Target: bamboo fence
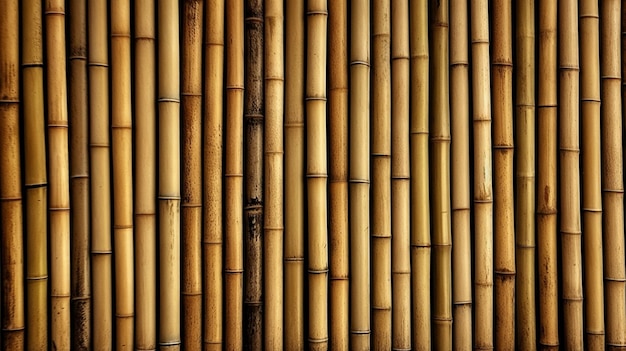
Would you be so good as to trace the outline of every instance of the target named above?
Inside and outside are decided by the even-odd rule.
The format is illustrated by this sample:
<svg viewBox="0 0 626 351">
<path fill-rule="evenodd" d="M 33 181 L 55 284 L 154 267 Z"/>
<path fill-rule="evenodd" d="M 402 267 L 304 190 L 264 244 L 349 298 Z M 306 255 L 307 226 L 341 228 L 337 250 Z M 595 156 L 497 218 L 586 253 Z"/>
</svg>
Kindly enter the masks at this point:
<svg viewBox="0 0 626 351">
<path fill-rule="evenodd" d="M 0 0 L 0 280 L 0 350 L 238 350 L 247 349 L 286 350 L 445 350 L 626 349 L 626 284 L 623 135 L 626 12 L 619 0 L 540 1 L 312 0 L 66 1 Z"/>
</svg>

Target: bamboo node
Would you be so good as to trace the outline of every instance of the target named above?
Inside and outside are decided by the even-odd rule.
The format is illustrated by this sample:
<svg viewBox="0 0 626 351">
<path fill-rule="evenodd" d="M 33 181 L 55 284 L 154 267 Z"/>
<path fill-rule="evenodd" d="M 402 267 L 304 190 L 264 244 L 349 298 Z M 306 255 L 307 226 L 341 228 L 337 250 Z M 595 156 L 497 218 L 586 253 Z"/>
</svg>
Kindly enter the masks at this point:
<svg viewBox="0 0 626 351">
<path fill-rule="evenodd" d="M 365 65 L 363 66 L 370 67 L 370 63 L 368 61 L 358 60 L 354 60 L 350 62 L 350 66 Z"/>
<path fill-rule="evenodd" d="M 626 282 L 626 277 L 622 278 L 612 277 L 605 276 L 604 279 L 604 281 L 609 282 L 619 283 L 623 283 Z"/>
<path fill-rule="evenodd" d="M 39 68 L 44 67 L 44 66 L 43 62 L 23 62 L 21 66 L 22 66 L 23 69 L 34 68 Z M 69 58 L 72 59 L 72 57 Z"/>
<path fill-rule="evenodd" d="M 329 340 L 329 338 L 327 337 L 323 338 L 308 338 L 309 343 L 315 343 L 313 344 L 323 343 L 327 343 Z"/>
<path fill-rule="evenodd" d="M 304 257 L 285 257 L 284 260 L 286 262 L 302 262 L 304 261 Z"/>
<path fill-rule="evenodd" d="M 105 62 L 101 62 L 89 61 L 88 64 L 89 67 L 99 67 L 108 68 L 109 66 L 109 64 Z"/>
<path fill-rule="evenodd" d="M 307 96 L 305 99 L 305 101 L 327 101 L 327 98 L 324 96 Z"/>
<path fill-rule="evenodd" d="M 27 276 L 26 279 L 28 281 L 38 281 L 47 280 L 49 276 L 47 275 L 42 275 L 38 276 Z"/>
<path fill-rule="evenodd" d="M 65 16 L 65 11 L 61 9 L 62 10 L 50 9 L 46 9 L 44 12 L 44 13 L 46 16 L 59 15 Z"/>
<path fill-rule="evenodd" d="M 231 274 L 236 275 L 241 274 L 245 271 L 242 269 L 228 269 L 228 268 L 223 271 L 227 274 Z"/>
<path fill-rule="evenodd" d="M 176 346 L 181 345 L 181 341 L 173 341 L 169 342 L 159 342 L 159 346 L 167 347 L 172 346 Z"/>
<path fill-rule="evenodd" d="M 91 299 L 91 295 L 86 295 L 84 296 L 72 296 L 71 301 L 86 301 L 90 299 Z"/>
<path fill-rule="evenodd" d="M 157 101 L 160 103 L 175 103 L 179 104 L 180 103 L 180 99 L 171 97 L 159 97 Z"/>
<path fill-rule="evenodd" d="M 316 178 L 328 178 L 328 177 L 327 173 L 307 173 L 306 177 L 311 179 Z"/>
<path fill-rule="evenodd" d="M 0 99 L 0 104 L 16 104 L 20 102 L 20 100 L 18 99 Z"/>
<path fill-rule="evenodd" d="M 370 183 L 369 179 L 357 179 L 351 178 L 350 180 L 349 178 L 349 183 L 352 184 L 370 184 Z"/>
<path fill-rule="evenodd" d="M 603 211 L 603 209 L 601 208 L 589 208 L 583 207 L 583 212 L 598 213 L 602 213 Z"/>
<path fill-rule="evenodd" d="M 328 268 L 324 269 L 312 269 L 310 268 L 307 270 L 309 274 L 325 274 L 329 272 L 329 270 Z"/>
<path fill-rule="evenodd" d="M 572 231 L 560 230 L 560 232 L 562 235 L 579 236 L 583 233 L 580 231 Z"/>
<path fill-rule="evenodd" d="M 320 15 L 328 16 L 328 11 L 320 10 L 308 10 L 307 12 L 307 16 Z"/>
<path fill-rule="evenodd" d="M 559 150 L 563 152 L 570 153 L 580 153 L 580 148 L 574 147 L 560 147 Z"/>
<path fill-rule="evenodd" d="M 362 335 L 366 335 L 371 334 L 371 330 L 352 330 L 351 328 L 350 332 L 351 334 Z"/>
</svg>

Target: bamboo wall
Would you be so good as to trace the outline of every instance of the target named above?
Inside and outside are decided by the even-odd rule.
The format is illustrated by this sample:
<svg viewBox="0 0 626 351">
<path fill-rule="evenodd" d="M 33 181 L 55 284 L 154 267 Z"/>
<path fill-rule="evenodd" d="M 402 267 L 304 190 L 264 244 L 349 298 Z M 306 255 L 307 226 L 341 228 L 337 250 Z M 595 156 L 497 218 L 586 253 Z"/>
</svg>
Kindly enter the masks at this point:
<svg viewBox="0 0 626 351">
<path fill-rule="evenodd" d="M 619 0 L 491 0 L 208 0 L 204 1 L 0 0 L 0 350 L 371 350 L 535 350 L 626 349 L 626 252 L 624 230 L 624 152 L 622 71 L 626 69 L 626 11 Z"/>
</svg>

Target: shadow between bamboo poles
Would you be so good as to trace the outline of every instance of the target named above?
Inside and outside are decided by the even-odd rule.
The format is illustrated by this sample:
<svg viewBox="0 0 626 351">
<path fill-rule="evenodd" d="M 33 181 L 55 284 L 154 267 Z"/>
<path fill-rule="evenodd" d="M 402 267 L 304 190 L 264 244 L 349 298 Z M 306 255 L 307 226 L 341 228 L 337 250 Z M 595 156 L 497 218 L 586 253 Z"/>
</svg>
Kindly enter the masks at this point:
<svg viewBox="0 0 626 351">
<path fill-rule="evenodd" d="M 284 126 L 285 148 L 285 173 L 284 178 L 285 208 L 284 274 L 284 347 L 288 350 L 295 350 L 304 349 L 304 248 L 305 218 L 305 133 L 304 129 L 305 89 L 305 6 L 304 1 L 293 0 L 285 2 L 286 13 L 285 50 L 285 122 Z"/>
<path fill-rule="evenodd" d="M 0 337 L 0 348 L 8 350 L 24 350 L 24 312 L 23 239 L 20 140 L 20 91 L 19 80 L 20 76 L 19 25 L 19 3 L 15 1 L 5 1 L 0 6 L 0 46 L 2 50 L 0 54 L 0 110 L 0 149 L 2 153 L 0 160 L 0 225 L 1 260 L 0 273 L 3 283 L 0 297 L 3 313 L 0 319 L 2 330 Z"/>
<path fill-rule="evenodd" d="M 334 0 L 329 2 L 328 33 L 328 76 L 329 170 L 329 210 L 330 262 L 330 349 L 335 350 L 348 350 L 350 338 L 349 313 L 349 246 L 348 207 L 348 177 L 349 173 L 348 164 L 348 82 L 348 2 L 344 0 Z"/>
<path fill-rule="evenodd" d="M 469 67 L 468 18 L 468 2 L 463 0 L 450 0 L 450 49 L 449 53 L 450 65 L 450 95 L 454 97 L 450 102 L 451 132 L 451 195 L 452 225 L 452 263 L 453 341 L 454 347 L 460 350 L 472 350 L 472 305 L 471 246 L 470 153 Z"/>
<path fill-rule="evenodd" d="M 620 29 L 621 1 L 604 1 L 601 6 L 601 72 L 602 80 L 601 85 L 602 93 L 601 118 L 602 162 L 604 166 L 602 170 L 603 198 L 602 206 L 604 210 L 603 227 L 604 270 L 606 329 L 606 343 L 607 349 L 616 349 L 626 347 L 626 268 L 623 254 L 625 245 L 624 240 L 624 202 L 622 134 L 623 125 L 622 119 L 621 80 L 622 75 L 621 68 Z"/>
<path fill-rule="evenodd" d="M 223 220 L 222 213 L 223 189 L 222 180 L 224 144 L 223 135 L 224 43 L 224 0 L 209 0 L 205 7 L 205 67 L 212 67 L 204 70 L 204 74 L 203 159 L 204 192 L 203 197 L 203 242 L 204 296 L 203 300 L 204 310 L 203 325 L 204 351 L 222 350 L 223 338 L 223 286 Z"/>
<path fill-rule="evenodd" d="M 535 0 L 524 2 L 518 2 L 515 11 L 516 28 L 515 33 L 516 47 L 515 58 L 517 66 L 515 70 L 516 76 L 515 114 L 516 166 L 515 184 L 516 188 L 515 213 L 516 249 L 515 247 L 516 267 L 515 296 L 516 308 L 515 312 L 516 346 L 518 350 L 533 350 L 537 347 L 536 314 L 536 273 L 535 206 L 535 154 L 536 150 L 535 121 Z"/>
<path fill-rule="evenodd" d="M 23 1 L 21 14 L 22 34 L 22 77 L 24 132 L 24 184 L 26 196 L 25 216 L 26 266 L 26 299 L 25 303 L 27 336 L 25 350 L 48 350 L 48 298 L 47 294 L 48 288 L 47 226 L 47 178 L 43 76 L 44 71 L 43 50 L 42 5 L 40 0 Z"/>
</svg>

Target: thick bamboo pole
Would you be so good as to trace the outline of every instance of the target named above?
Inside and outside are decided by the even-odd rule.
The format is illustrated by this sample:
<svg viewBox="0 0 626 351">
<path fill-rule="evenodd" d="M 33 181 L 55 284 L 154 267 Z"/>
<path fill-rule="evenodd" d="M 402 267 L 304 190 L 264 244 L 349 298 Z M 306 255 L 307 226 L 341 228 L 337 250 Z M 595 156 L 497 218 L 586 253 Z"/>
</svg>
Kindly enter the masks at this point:
<svg viewBox="0 0 626 351">
<path fill-rule="evenodd" d="M 494 243 L 494 264 L 495 284 L 494 289 L 495 301 L 495 348 L 499 350 L 515 350 L 515 281 L 516 275 L 515 248 L 514 198 L 513 119 L 513 61 L 511 1 L 499 0 L 492 3 L 492 42 L 491 71 L 493 91 L 492 95 L 493 121 L 493 140 L 494 176 L 495 180 L 493 192 L 494 202 L 494 235 L 497 239 Z"/>
<path fill-rule="evenodd" d="M 4 350 L 24 350 L 24 320 L 23 249 L 22 199 L 21 182 L 20 137 L 20 95 L 19 76 L 20 61 L 19 38 L 20 29 L 19 5 L 18 1 L 1 1 L 0 6 L 0 62 L 0 129 L 0 149 L 2 153 L 0 160 L 0 263 L 0 275 L 3 281 L 0 298 L 3 311 L 0 321 L 2 330 L 0 336 L 0 347 Z M 55 190 L 56 199 L 51 203 L 58 204 L 61 197 Z M 58 171 L 65 169 L 67 175 L 67 163 L 64 168 L 54 168 Z M 58 182 L 58 173 L 52 177 Z M 69 298 L 69 286 L 67 292 Z M 69 215 L 65 219 L 69 220 Z"/>
<path fill-rule="evenodd" d="M 371 212 L 372 278 L 371 298 L 372 318 L 372 349 L 391 349 L 392 337 L 392 327 L 391 262 L 391 140 L 390 43 L 390 0 L 377 0 L 372 2 L 372 67 L 371 74 L 372 83 L 371 102 L 372 106 L 371 121 L 371 190 Z"/>
<path fill-rule="evenodd" d="M 266 46 L 264 55 L 265 67 L 265 100 L 266 126 L 264 159 L 265 167 L 265 190 L 266 208 L 264 214 L 264 240 L 263 245 L 265 249 L 264 260 L 264 293 L 266 310 L 264 314 L 264 350 L 283 350 L 283 239 L 284 231 L 283 208 L 283 130 L 284 100 L 284 59 L 283 0 L 267 0 L 265 4 L 265 42 Z"/>
<path fill-rule="evenodd" d="M 452 259 L 453 338 L 454 347 L 459 350 L 472 350 L 472 292 L 471 257 L 470 168 L 470 144 L 469 79 L 468 2 L 463 0 L 450 0 L 450 94 L 455 97 L 450 100 L 451 128 L 451 199 L 452 221 Z"/>
<path fill-rule="evenodd" d="M 26 196 L 25 221 L 26 261 L 26 327 L 28 331 L 25 346 L 27 350 L 44 351 L 48 350 L 48 302 L 47 293 L 48 285 L 47 236 L 47 180 L 45 126 L 43 76 L 44 70 L 42 20 L 42 4 L 40 0 L 23 1 L 21 14 L 22 32 L 22 50 L 21 54 L 22 66 L 23 91 L 29 93 L 23 94 L 24 142 L 24 183 Z"/>
<path fill-rule="evenodd" d="M 491 99 L 489 63 L 489 29 L 488 0 L 471 2 L 472 79 L 473 103 L 474 171 L 474 211 L 475 238 L 474 275 L 475 305 L 474 324 L 475 328 L 474 345 L 475 349 L 490 349 L 494 347 L 493 295 L 493 196 L 491 139 L 492 141 Z"/>
<path fill-rule="evenodd" d="M 309 305 L 309 349 L 314 350 L 328 350 L 328 243 L 327 208 L 328 204 L 327 195 L 327 140 L 326 113 L 327 21 L 328 13 L 326 0 L 314 0 L 308 2 L 307 13 L 307 41 L 306 86 L 306 126 L 307 136 L 306 140 L 307 160 L 306 174 L 307 180 L 308 209 Z"/>
<path fill-rule="evenodd" d="M 580 151 L 579 146 L 579 64 L 578 5 L 576 1 L 563 1 L 558 3 L 559 75 L 559 153 L 560 177 L 559 181 L 560 199 L 560 224 L 563 278 L 562 283 L 564 334 L 565 348 L 570 349 L 583 349 L 583 298 L 581 241 L 581 219 L 580 208 L 581 202 L 579 164 Z"/>
<path fill-rule="evenodd" d="M 601 112 L 602 126 L 601 130 L 602 150 L 602 175 L 603 197 L 604 267 L 606 330 L 606 349 L 613 350 L 626 347 L 626 267 L 623 254 L 625 249 L 624 236 L 624 202 L 622 134 L 623 124 L 622 118 L 621 81 L 622 74 L 621 70 L 620 29 L 621 1 L 604 1 L 601 6 L 601 51 L 602 99 Z"/>
<path fill-rule="evenodd" d="M 204 312 L 203 323 L 204 329 L 204 351 L 222 350 L 223 338 L 223 260 L 223 219 L 222 215 L 223 187 L 222 179 L 224 142 L 223 137 L 224 43 L 224 0 L 209 0 L 205 7 L 205 66 L 212 68 L 204 71 L 204 84 L 203 147 L 203 169 L 204 189 L 203 202 L 204 206 L 203 239 L 204 296 L 203 300 Z"/>
<path fill-rule="evenodd" d="M 181 312 L 183 321 L 182 330 L 183 335 L 182 346 L 183 350 L 200 350 L 202 346 L 202 215 L 203 208 L 202 189 L 202 42 L 204 6 L 203 0 L 184 1 L 182 8 L 183 13 L 182 17 L 181 90 L 182 138 L 182 215 L 182 300 L 183 308 Z"/>
</svg>

